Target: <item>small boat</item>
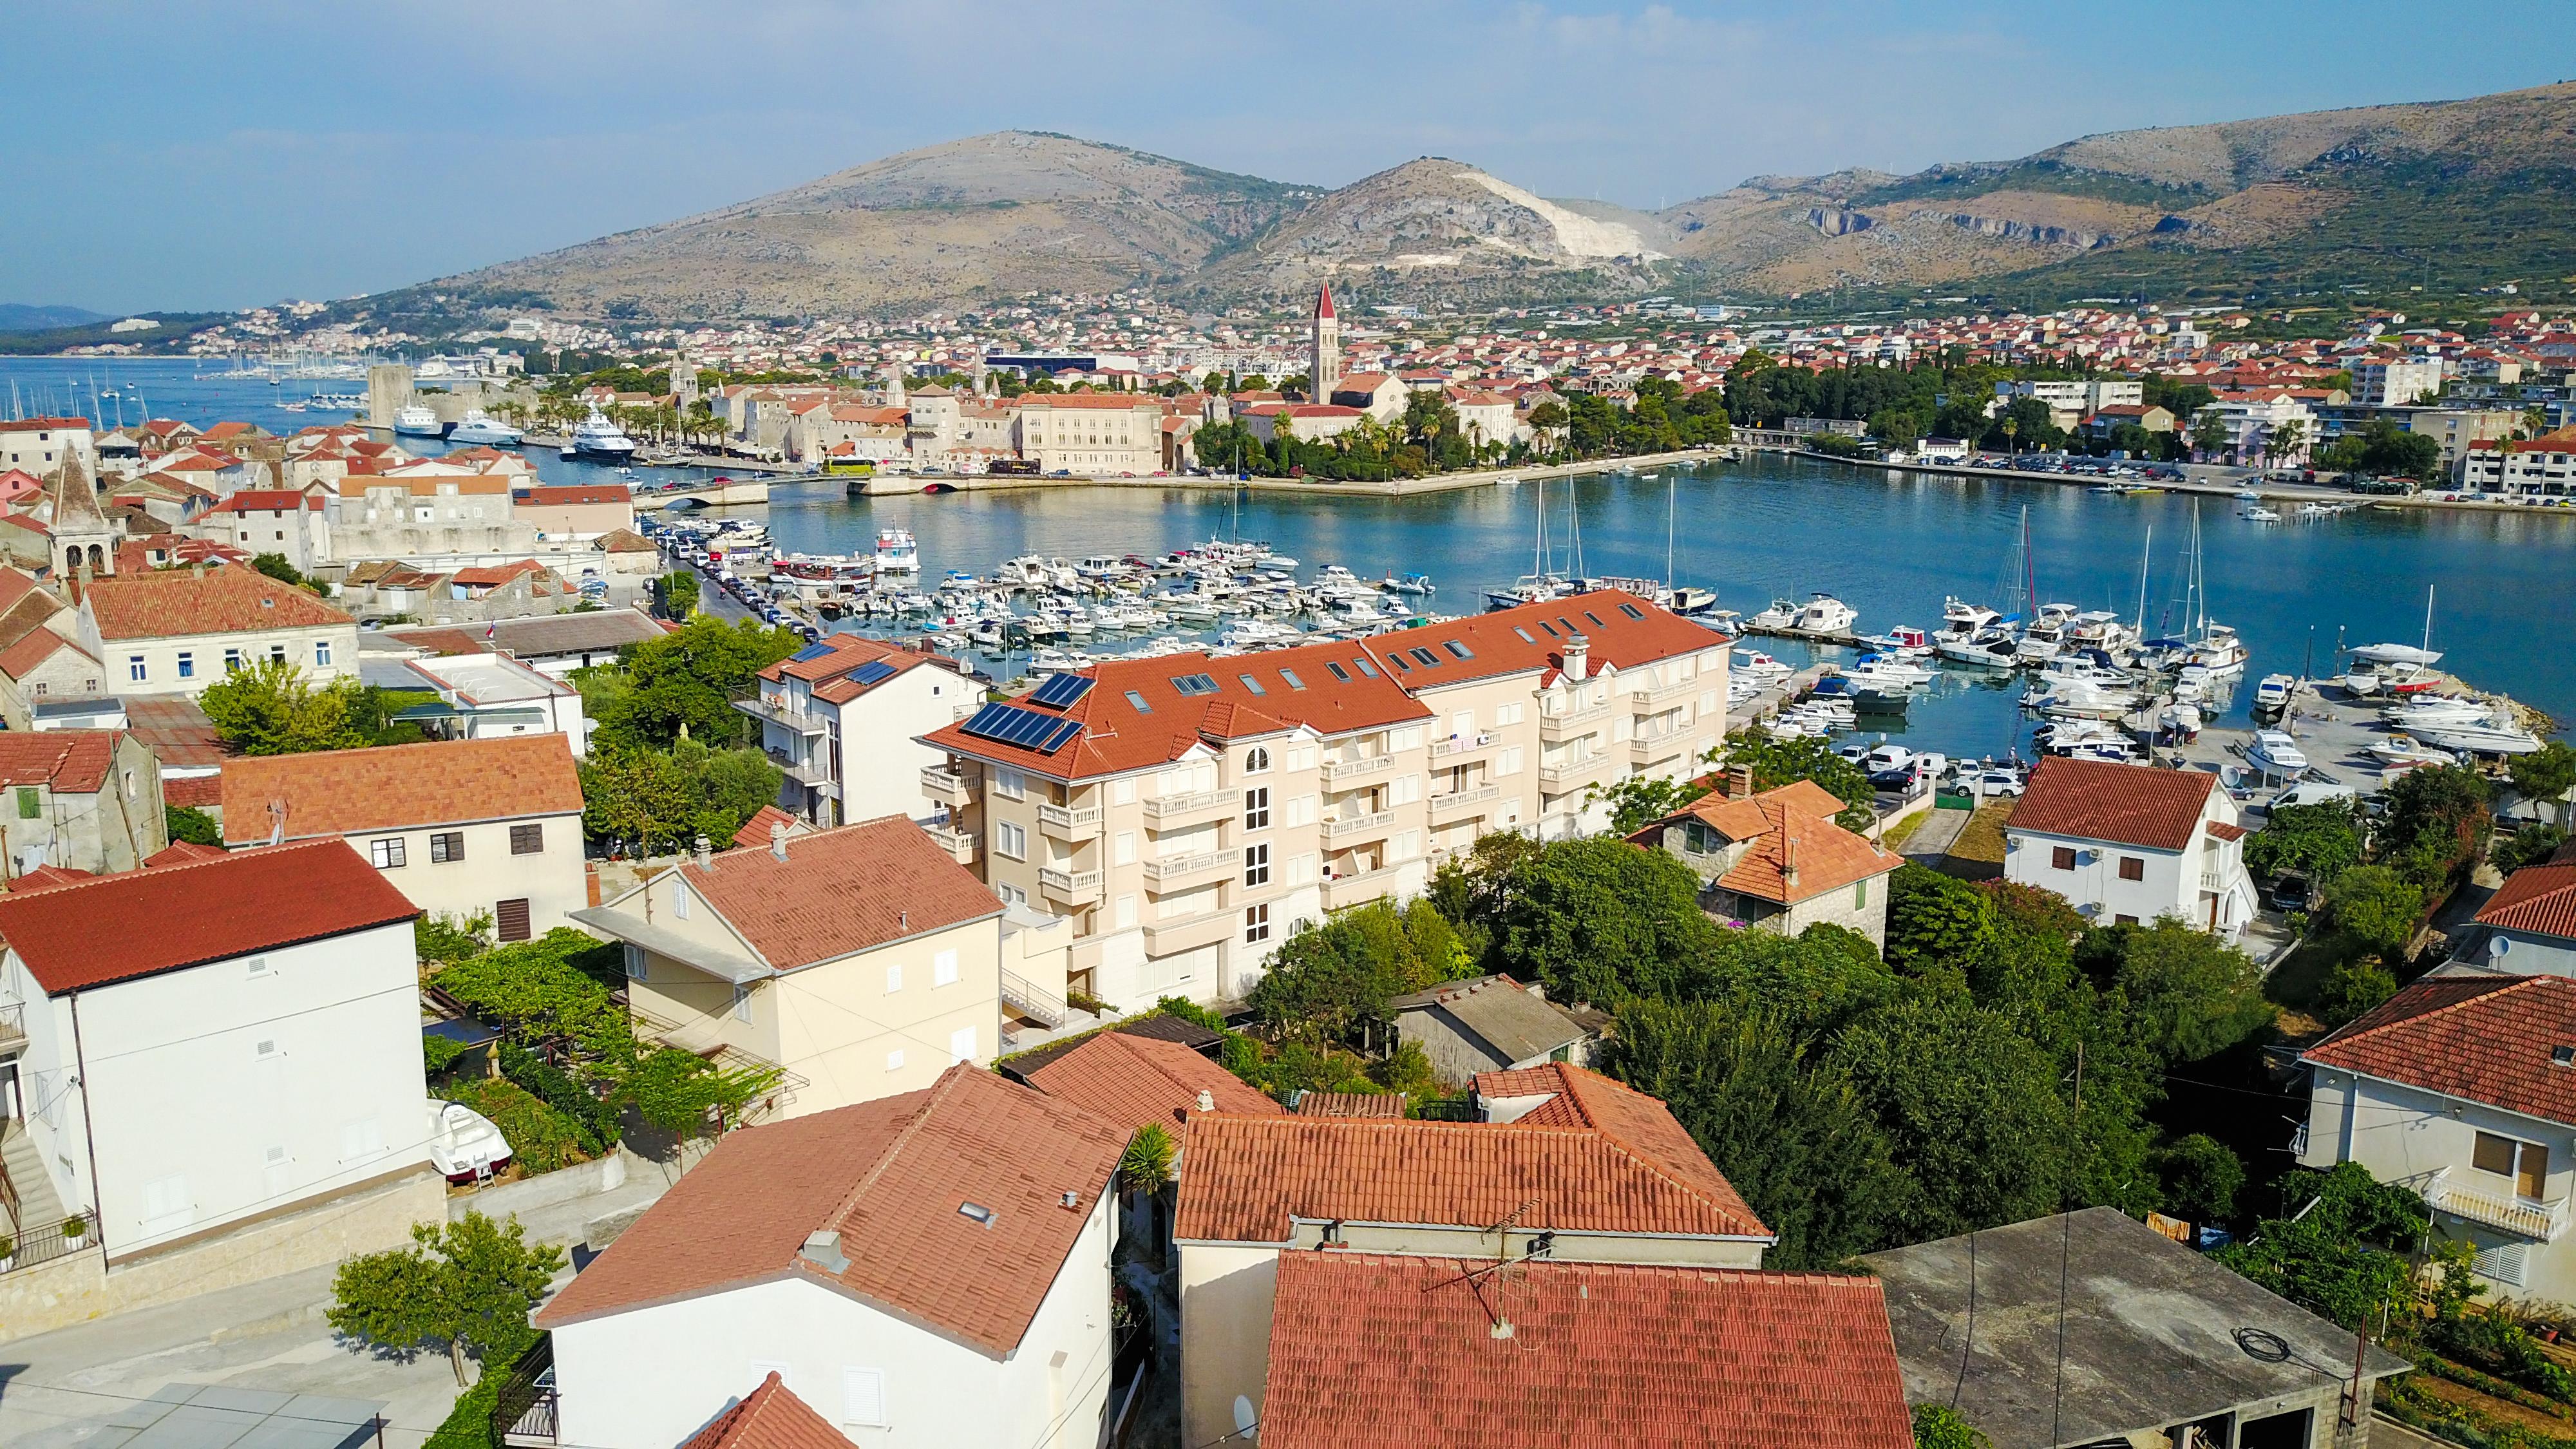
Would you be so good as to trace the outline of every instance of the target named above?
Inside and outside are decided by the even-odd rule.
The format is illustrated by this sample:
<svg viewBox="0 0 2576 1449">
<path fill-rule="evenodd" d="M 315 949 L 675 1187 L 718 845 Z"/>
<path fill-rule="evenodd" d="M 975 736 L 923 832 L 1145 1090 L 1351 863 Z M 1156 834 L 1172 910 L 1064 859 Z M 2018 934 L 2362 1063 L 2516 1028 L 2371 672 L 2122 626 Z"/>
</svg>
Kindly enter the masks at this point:
<svg viewBox="0 0 2576 1449">
<path fill-rule="evenodd" d="M 2424 744 L 2400 732 L 2369 747 L 2367 753 L 2389 765 L 2456 764 L 2458 758 L 2450 751 Z"/>
<path fill-rule="evenodd" d="M 2298 681 L 2292 676 L 2278 673 L 2264 677 L 2257 685 L 2251 706 L 2258 711 L 2278 712 L 2287 708 L 2297 693 Z"/>
<path fill-rule="evenodd" d="M 1718 597 L 1715 591 L 1694 586 L 1673 586 L 1671 612 L 1687 616 L 1696 616 L 1707 612 L 1715 606 Z"/>
<path fill-rule="evenodd" d="M 398 434 L 421 436 L 440 436 L 443 426 L 435 411 L 425 406 L 414 404 L 396 410 L 393 421 L 393 431 Z"/>
<path fill-rule="evenodd" d="M 1820 634 L 1837 634 L 1849 631 L 1857 619 L 1856 611 L 1829 593 L 1819 591 L 1812 595 L 1810 602 L 1799 610 L 1792 627 L 1804 632 Z"/>
<path fill-rule="evenodd" d="M 2263 730 L 2258 732 L 2246 750 L 2246 759 L 2266 773 L 2293 776 L 2309 769 L 2309 761 L 2291 736 L 2281 731 Z"/>
<path fill-rule="evenodd" d="M 2428 667 L 2437 663 L 2444 657 L 2443 652 L 2399 643 L 2381 643 L 2355 648 L 2349 652 L 2356 659 L 2375 665 L 2389 664 Z"/>
<path fill-rule="evenodd" d="M 433 1099 L 429 1102 L 431 1135 L 427 1146 L 434 1165 L 452 1183 L 468 1183 L 487 1178 L 510 1163 L 514 1152 L 496 1124 L 463 1104 Z"/>
<path fill-rule="evenodd" d="M 1390 573 L 1382 581 L 1380 587 L 1392 592 L 1416 596 L 1430 596 L 1436 592 L 1436 587 L 1428 575 L 1416 572 L 1399 575 Z"/>
<path fill-rule="evenodd" d="M 2429 722 L 2413 726 L 2414 736 L 2425 744 L 2462 753 L 2500 755 L 2516 755 L 2537 752 L 2543 744 L 2539 737 L 2517 724 L 2504 709 L 2500 708 L 2487 716 L 2466 722 Z"/>
<path fill-rule="evenodd" d="M 2269 524 L 2283 521 L 2283 515 L 2274 510 L 2259 504 L 2254 504 L 2241 509 L 2239 516 L 2248 521 Z"/>
<path fill-rule="evenodd" d="M 1771 605 L 1746 620 L 1747 628 L 1757 630 L 1778 630 L 1794 626 L 1803 609 L 1795 600 L 1775 598 Z"/>
</svg>

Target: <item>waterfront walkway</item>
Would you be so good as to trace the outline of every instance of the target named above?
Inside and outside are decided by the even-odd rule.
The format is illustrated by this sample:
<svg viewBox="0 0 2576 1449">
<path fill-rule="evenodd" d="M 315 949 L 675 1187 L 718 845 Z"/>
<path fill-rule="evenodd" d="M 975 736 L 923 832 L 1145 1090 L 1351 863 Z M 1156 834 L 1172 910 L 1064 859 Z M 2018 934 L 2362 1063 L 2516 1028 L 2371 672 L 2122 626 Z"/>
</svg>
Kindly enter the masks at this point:
<svg viewBox="0 0 2576 1449">
<path fill-rule="evenodd" d="M 2256 470 L 2188 463 L 2184 479 L 2157 479 L 2144 485 L 2151 490 L 2229 498 L 2249 488 L 2266 500 L 2328 504 L 2343 507 L 2379 505 L 2397 508 L 2453 509 L 2518 514 L 2554 514 L 2576 517 L 2576 508 L 2512 502 L 2455 500 L 2442 496 L 2448 488 L 2415 495 L 2357 494 L 2341 488 L 2263 479 Z M 1766 450 L 1872 472 L 1904 472 L 2063 485 L 2094 489 L 2114 480 L 2100 476 L 1974 465 L 1911 463 L 1900 464 L 1854 458 L 1801 448 Z"/>
</svg>

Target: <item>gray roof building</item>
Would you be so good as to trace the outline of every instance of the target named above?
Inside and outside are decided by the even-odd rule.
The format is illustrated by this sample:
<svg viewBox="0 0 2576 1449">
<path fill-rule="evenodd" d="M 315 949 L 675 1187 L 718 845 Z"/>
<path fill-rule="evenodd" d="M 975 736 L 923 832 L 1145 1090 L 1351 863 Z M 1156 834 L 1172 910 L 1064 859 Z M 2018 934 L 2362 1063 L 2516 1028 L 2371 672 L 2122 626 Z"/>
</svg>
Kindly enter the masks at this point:
<svg viewBox="0 0 2576 1449">
<path fill-rule="evenodd" d="M 1586 1065 L 1600 1033 L 1598 1019 L 1589 1020 L 1545 999 L 1543 987 L 1526 986 L 1508 976 L 1490 975 L 1446 983 L 1425 991 L 1392 998 L 1387 1008 L 1401 1040 L 1420 1044 L 1442 1083 L 1463 1088 L 1478 1073 L 1531 1067 L 1554 1060 Z"/>
</svg>

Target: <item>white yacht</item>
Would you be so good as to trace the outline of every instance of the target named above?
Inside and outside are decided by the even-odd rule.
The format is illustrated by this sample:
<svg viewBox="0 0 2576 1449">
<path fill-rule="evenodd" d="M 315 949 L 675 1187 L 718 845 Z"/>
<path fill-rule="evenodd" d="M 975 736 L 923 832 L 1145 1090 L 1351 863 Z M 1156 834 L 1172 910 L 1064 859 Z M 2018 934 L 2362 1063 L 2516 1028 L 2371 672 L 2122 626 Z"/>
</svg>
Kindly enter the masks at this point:
<svg viewBox="0 0 2576 1449">
<path fill-rule="evenodd" d="M 2291 736 L 2281 731 L 2259 730 L 2245 752 L 2247 760 L 2267 773 L 2294 776 L 2307 770 L 2310 763 Z"/>
<path fill-rule="evenodd" d="M 523 439 L 523 432 L 493 418 L 480 409 L 471 410 L 447 435 L 451 442 L 509 447 L 518 445 Z"/>
<path fill-rule="evenodd" d="M 2444 652 L 2398 643 L 2381 643 L 2357 647 L 2350 651 L 2354 658 L 2376 665 L 2400 665 L 2428 667 L 2439 662 Z"/>
<path fill-rule="evenodd" d="M 430 1115 L 429 1153 L 437 1169 L 452 1182 L 461 1183 L 487 1177 L 511 1161 L 512 1147 L 494 1123 L 463 1104 L 433 1099 L 428 1104 Z"/>
<path fill-rule="evenodd" d="M 439 436 L 443 430 L 443 425 L 434 411 L 425 405 L 413 404 L 397 410 L 394 416 L 393 429 L 397 434 L 421 436 Z"/>
<path fill-rule="evenodd" d="M 2412 734 L 2421 743 L 2448 750 L 2472 754 L 2513 755 L 2532 753 L 2542 748 L 2542 739 L 2519 725 L 2506 710 L 2500 708 L 2484 717 L 2460 722 L 2435 721 L 2412 725 Z"/>
<path fill-rule="evenodd" d="M 2277 673 L 2265 677 L 2257 685 L 2253 700 L 2253 708 L 2259 711 L 2279 711 L 2287 708 L 2298 692 L 2298 682 L 2294 676 Z"/>
<path fill-rule="evenodd" d="M 1801 607 L 1793 600 L 1780 598 L 1746 620 L 1747 627 L 1759 630 L 1775 630 L 1793 627 L 1801 614 Z"/>
<path fill-rule="evenodd" d="M 1793 626 L 1801 631 L 1826 634 L 1842 633 L 1851 629 L 1857 618 L 1856 611 L 1829 593 L 1817 592 L 1798 613 Z"/>
<path fill-rule="evenodd" d="M 899 528 L 886 528 L 877 535 L 874 562 L 879 576 L 894 574 L 917 574 L 920 568 L 917 544 L 910 531 Z"/>
<path fill-rule="evenodd" d="M 621 463 L 631 459 L 638 445 L 616 424 L 594 407 L 585 418 L 576 424 L 563 451 L 566 456 L 586 457 Z"/>
<path fill-rule="evenodd" d="M 1939 635 L 1965 639 L 2002 624 L 2002 617 L 1999 611 L 1950 597 L 1945 597 L 1942 626 Z"/>
</svg>

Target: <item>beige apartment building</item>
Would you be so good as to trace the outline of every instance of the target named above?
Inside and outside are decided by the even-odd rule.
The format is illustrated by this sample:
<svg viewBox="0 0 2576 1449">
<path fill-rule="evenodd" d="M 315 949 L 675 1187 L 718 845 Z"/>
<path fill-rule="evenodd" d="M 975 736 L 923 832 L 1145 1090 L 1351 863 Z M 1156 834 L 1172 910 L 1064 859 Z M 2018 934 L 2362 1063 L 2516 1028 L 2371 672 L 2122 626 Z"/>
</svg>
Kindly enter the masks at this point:
<svg viewBox="0 0 2576 1449">
<path fill-rule="evenodd" d="M 93 579 L 81 595 L 76 641 L 104 665 L 108 692 L 118 696 L 177 693 L 193 697 L 232 672 L 272 659 L 296 666 L 317 688 L 358 671 L 355 619 L 307 592 L 238 565 L 193 568 Z"/>
<path fill-rule="evenodd" d="M 1127 394 L 1032 394 L 1019 398 L 1019 454 L 1037 461 L 1042 472 L 1062 470 L 1079 475 L 1149 475 L 1165 467 L 1162 448 L 1162 398 Z"/>
<path fill-rule="evenodd" d="M 994 894 L 1074 921 L 1068 984 L 1126 1010 L 1174 993 L 1205 1001 L 1240 997 L 1257 980 L 1271 951 L 1301 924 L 1362 901 L 1418 895 L 1436 864 L 1495 829 L 1560 839 L 1606 827 L 1602 790 L 1632 775 L 1680 776 L 1723 740 L 1727 640 L 1628 594 L 1606 591 L 1371 638 L 1225 658 L 1194 654 L 1113 663 L 1050 678 L 1029 694 L 923 736 L 948 762 L 922 771 L 923 790 L 948 813 L 933 837 L 979 872 Z"/>
<path fill-rule="evenodd" d="M 891 816 L 837 829 L 791 835 L 781 820 L 767 846 L 703 854 L 574 917 L 593 932 L 623 943 L 637 1034 L 704 1055 L 777 1065 L 787 1073 L 780 1115 L 801 1116 L 928 1087 L 954 1062 L 987 1063 L 999 1049 L 1005 969 L 1022 968 L 1030 942 L 1058 933 L 1010 930 L 1000 901 L 907 818 Z"/>
</svg>

